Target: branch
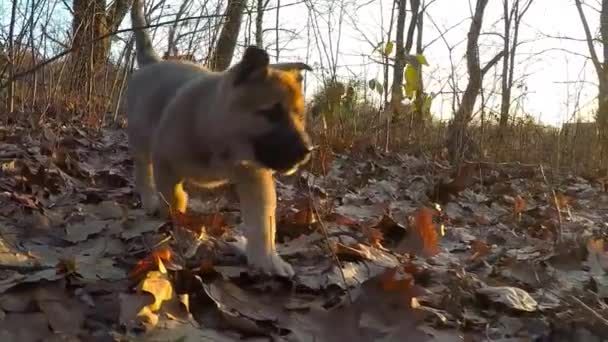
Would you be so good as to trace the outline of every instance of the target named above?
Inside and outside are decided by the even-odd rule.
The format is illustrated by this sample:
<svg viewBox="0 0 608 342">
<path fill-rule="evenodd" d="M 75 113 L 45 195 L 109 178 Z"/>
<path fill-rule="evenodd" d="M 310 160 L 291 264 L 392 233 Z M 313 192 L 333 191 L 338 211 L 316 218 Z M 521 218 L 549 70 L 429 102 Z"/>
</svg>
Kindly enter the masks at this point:
<svg viewBox="0 0 608 342">
<path fill-rule="evenodd" d="M 503 58 L 505 50 L 504 52 L 504 50 L 500 52 L 489 61 L 481 70 L 482 77 L 497 63 Z"/>
<path fill-rule="evenodd" d="M 112 36 L 122 33 L 134 31 L 134 28 L 128 28 L 114 31 L 100 36 L 85 42 L 79 46 L 75 46 L 62 52 L 27 70 L 14 75 L 11 79 L 6 80 L 4 83 L 0 83 L 0 89 L 3 89 L 9 85 L 14 80 L 38 70 L 43 67 L 53 62 L 58 60 L 64 56 L 79 49 L 83 48 Z M 166 21 L 139 27 L 137 27 L 142 29 L 159 27 L 164 25 L 182 21 L 206 19 L 224 17 L 224 14 L 217 14 L 213 15 L 186 17 L 176 20 Z"/>
<path fill-rule="evenodd" d="M 581 0 L 575 0 L 575 4 L 579 14 L 587 40 L 587 43 L 591 58 L 592 61 L 598 75 L 599 76 L 603 74 L 603 69 L 593 45 L 593 40 L 591 32 L 586 18 L 582 8 Z"/>
</svg>

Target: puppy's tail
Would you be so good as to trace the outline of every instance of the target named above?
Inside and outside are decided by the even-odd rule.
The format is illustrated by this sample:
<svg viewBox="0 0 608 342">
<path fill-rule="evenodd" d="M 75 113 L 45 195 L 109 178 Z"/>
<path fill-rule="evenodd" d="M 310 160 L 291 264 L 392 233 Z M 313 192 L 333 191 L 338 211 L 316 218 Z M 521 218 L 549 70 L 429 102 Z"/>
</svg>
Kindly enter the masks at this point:
<svg viewBox="0 0 608 342">
<path fill-rule="evenodd" d="M 146 29 L 144 28 L 147 24 L 144 15 L 142 0 L 134 0 L 131 11 L 131 16 L 132 26 L 134 30 L 137 62 L 140 68 L 146 65 L 161 61 L 161 59 L 155 51 L 152 45 L 152 43 Z"/>
</svg>

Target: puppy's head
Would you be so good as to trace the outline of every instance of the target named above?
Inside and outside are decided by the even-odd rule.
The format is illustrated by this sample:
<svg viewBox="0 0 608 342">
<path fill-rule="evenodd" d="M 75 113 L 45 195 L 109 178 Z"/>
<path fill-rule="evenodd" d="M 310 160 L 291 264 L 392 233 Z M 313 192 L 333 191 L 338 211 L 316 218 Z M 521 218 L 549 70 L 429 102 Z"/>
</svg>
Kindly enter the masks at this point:
<svg viewBox="0 0 608 342">
<path fill-rule="evenodd" d="M 228 71 L 228 98 L 225 99 L 229 106 L 228 115 L 232 125 L 238 128 L 236 133 L 251 152 L 251 156 L 254 162 L 283 174 L 289 174 L 308 161 L 312 150 L 311 141 L 305 129 L 305 119 L 304 100 L 302 90 L 302 70 L 313 70 L 304 63 L 294 63 L 270 64 L 268 54 L 262 49 L 248 46 L 241 61 Z"/>
</svg>

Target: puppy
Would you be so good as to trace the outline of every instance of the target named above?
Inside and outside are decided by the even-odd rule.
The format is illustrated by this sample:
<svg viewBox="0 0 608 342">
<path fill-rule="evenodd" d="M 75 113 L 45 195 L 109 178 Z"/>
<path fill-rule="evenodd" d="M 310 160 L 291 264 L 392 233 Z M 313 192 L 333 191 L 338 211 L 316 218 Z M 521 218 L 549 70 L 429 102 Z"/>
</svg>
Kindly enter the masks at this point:
<svg viewBox="0 0 608 342">
<path fill-rule="evenodd" d="M 213 72 L 191 62 L 174 60 L 164 61 L 155 53 L 148 35 L 141 27 L 146 25 L 140 0 L 135 0 L 131 11 L 136 43 L 137 60 L 140 68 L 130 78 L 126 97 L 127 103 L 128 139 L 135 166 L 135 185 L 143 206 L 150 215 L 159 212 L 165 217 L 172 211 L 186 212 L 187 196 L 183 188 L 184 181 L 206 188 L 213 188 L 232 181 L 236 186 L 247 241 L 246 256 L 250 265 L 266 273 L 289 277 L 294 275 L 293 268 L 278 255 L 275 248 L 276 212 L 276 195 L 273 173 L 291 174 L 309 160 L 312 147 L 310 139 L 305 130 L 304 101 L 301 86 L 301 70 L 313 70 L 304 63 L 269 64 L 269 56 L 264 50 L 249 46 L 238 63 L 226 71 Z"/>
</svg>

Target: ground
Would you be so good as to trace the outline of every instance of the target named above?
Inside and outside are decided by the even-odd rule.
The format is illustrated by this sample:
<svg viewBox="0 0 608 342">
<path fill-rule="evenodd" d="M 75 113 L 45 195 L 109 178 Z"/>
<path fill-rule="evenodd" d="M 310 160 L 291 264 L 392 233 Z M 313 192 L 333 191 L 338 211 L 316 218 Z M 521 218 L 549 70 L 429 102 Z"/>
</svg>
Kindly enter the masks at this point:
<svg viewBox="0 0 608 342">
<path fill-rule="evenodd" d="M 308 169 L 296 175 L 279 179 L 278 252 L 296 268 L 297 277 L 291 281 L 249 273 L 244 258 L 234 246 L 240 237 L 238 203 L 229 189 L 211 193 L 192 192 L 193 204 L 189 213 L 167 222 L 145 215 L 133 192 L 132 167 L 124 131 L 117 129 L 92 130 L 44 127 L 36 130 L 11 128 L 0 132 L 0 341 L 232 341 L 242 339 L 258 341 L 596 341 L 608 338 L 605 299 L 608 295 L 608 255 L 604 249 L 608 196 L 602 178 L 577 177 L 539 165 L 469 163 L 455 170 L 440 158 L 414 157 L 399 153 L 383 154 L 370 149 L 351 150 L 347 156 L 321 150 Z"/>
</svg>

